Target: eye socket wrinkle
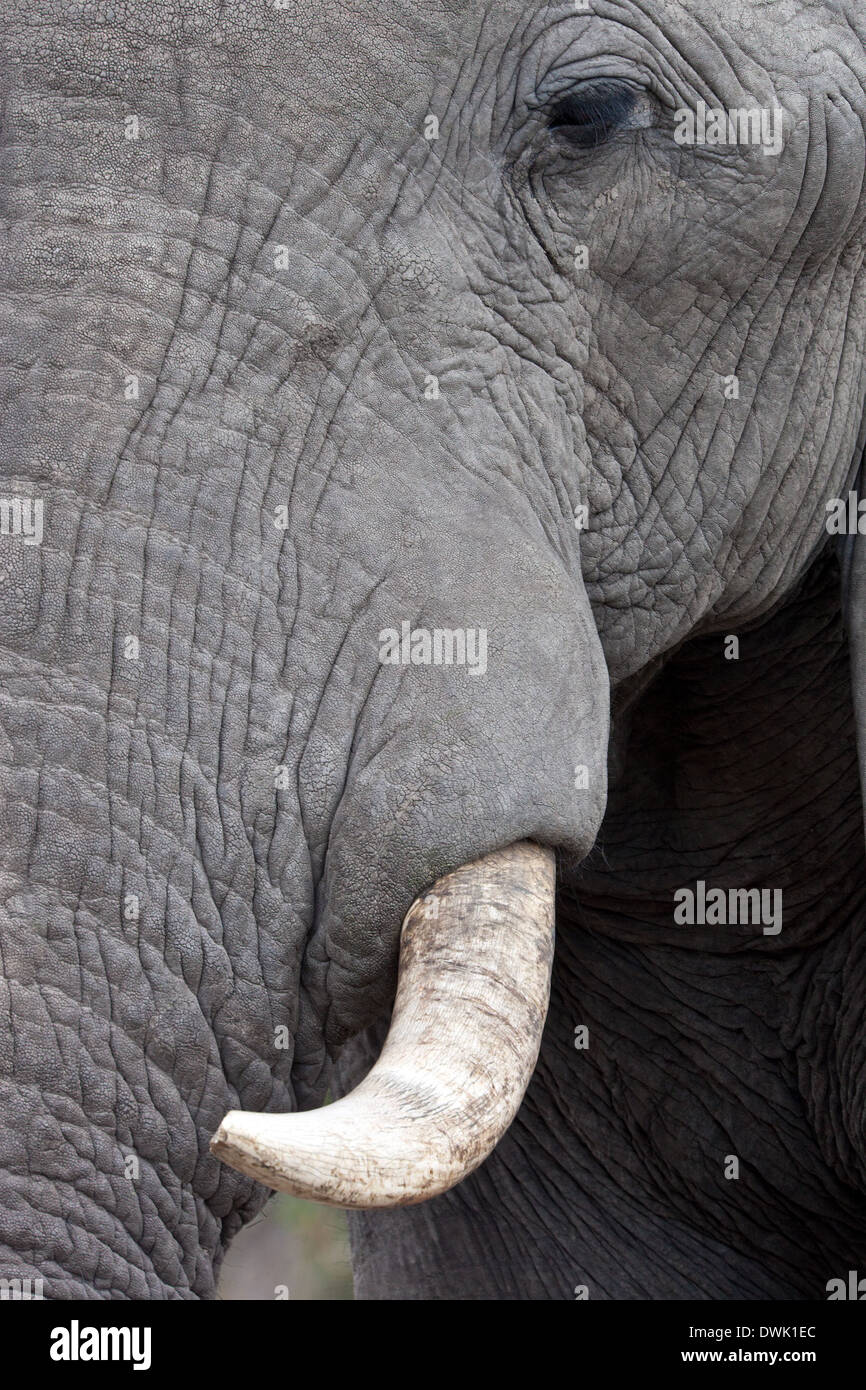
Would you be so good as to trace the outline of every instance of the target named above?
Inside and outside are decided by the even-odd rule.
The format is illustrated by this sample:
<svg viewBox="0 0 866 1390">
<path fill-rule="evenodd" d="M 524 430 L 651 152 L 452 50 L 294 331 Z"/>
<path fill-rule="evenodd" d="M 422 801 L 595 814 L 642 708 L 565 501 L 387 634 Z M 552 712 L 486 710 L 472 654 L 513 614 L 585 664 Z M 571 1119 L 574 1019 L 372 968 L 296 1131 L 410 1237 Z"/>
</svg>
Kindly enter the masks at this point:
<svg viewBox="0 0 866 1390">
<path fill-rule="evenodd" d="M 594 149 L 601 145 L 617 130 L 627 123 L 636 106 L 637 96 L 633 88 L 624 83 L 604 82 L 585 86 L 561 98 L 550 113 L 548 128 L 558 133 L 571 144 L 582 149 Z"/>
</svg>

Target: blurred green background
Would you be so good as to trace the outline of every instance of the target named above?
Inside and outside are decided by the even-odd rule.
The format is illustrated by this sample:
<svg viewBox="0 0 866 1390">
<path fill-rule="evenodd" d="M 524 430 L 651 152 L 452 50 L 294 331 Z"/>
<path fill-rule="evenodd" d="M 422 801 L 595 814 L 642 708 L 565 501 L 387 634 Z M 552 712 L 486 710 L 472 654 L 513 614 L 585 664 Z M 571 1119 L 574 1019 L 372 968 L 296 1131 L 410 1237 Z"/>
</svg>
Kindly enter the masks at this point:
<svg viewBox="0 0 866 1390">
<path fill-rule="evenodd" d="M 287 1286 L 290 1300 L 349 1300 L 353 1297 L 345 1212 L 277 1193 L 269 1202 L 261 1215 L 235 1238 L 224 1261 L 219 1284 L 219 1297 L 226 1300 L 273 1300 L 277 1286 Z"/>
</svg>

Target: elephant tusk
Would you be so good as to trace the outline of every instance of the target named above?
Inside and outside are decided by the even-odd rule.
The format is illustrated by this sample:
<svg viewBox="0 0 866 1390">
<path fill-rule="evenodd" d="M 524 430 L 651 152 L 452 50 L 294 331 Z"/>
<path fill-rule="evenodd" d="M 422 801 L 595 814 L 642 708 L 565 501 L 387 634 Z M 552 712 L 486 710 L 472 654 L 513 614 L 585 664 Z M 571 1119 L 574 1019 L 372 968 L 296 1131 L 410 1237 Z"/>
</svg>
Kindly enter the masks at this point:
<svg viewBox="0 0 866 1390">
<path fill-rule="evenodd" d="M 375 1208 L 423 1202 L 458 1183 L 487 1157 L 512 1122 L 536 1064 L 549 998 L 554 936 L 555 862 L 551 851 L 526 841 L 490 854 L 443 877 L 410 908 L 402 927 L 397 991 L 389 1030 L 379 1059 L 361 1083 L 344 1098 L 317 1110 L 287 1114 L 229 1111 L 211 1143 L 211 1151 L 229 1165 L 271 1187 L 303 1198 L 347 1208 Z"/>
</svg>

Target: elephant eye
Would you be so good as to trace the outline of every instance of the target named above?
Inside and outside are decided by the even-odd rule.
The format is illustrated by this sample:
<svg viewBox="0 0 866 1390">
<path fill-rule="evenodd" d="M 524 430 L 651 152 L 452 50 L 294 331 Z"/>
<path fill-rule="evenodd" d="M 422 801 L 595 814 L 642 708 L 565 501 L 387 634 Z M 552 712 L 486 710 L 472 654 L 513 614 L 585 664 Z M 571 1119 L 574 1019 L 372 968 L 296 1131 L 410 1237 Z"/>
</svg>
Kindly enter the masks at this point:
<svg viewBox="0 0 866 1390">
<path fill-rule="evenodd" d="M 618 130 L 628 126 L 637 104 L 637 94 L 634 88 L 622 82 L 607 82 L 586 85 L 558 101 L 549 115 L 548 128 L 559 135 L 570 144 L 581 149 L 596 149 Z"/>
</svg>

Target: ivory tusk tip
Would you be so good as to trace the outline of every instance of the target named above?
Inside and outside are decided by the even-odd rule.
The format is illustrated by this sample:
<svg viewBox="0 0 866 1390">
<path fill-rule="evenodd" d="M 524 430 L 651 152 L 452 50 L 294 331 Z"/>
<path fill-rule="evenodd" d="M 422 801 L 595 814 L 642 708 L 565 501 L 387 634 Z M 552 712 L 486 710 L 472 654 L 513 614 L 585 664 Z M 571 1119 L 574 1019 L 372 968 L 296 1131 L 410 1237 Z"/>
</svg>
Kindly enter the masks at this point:
<svg viewBox="0 0 866 1390">
<path fill-rule="evenodd" d="M 234 1110 L 228 1112 L 210 1141 L 209 1148 L 214 1155 L 235 1166 L 236 1160 L 249 1151 L 248 1136 L 244 1132 L 243 1120 L 244 1112 Z"/>
<path fill-rule="evenodd" d="M 220 1149 L 232 1145 L 234 1134 L 236 1128 L 238 1117 L 242 1117 L 243 1112 L 233 1110 L 226 1113 L 219 1127 L 211 1139 L 209 1145 L 211 1152 L 218 1153 Z"/>
<path fill-rule="evenodd" d="M 286 1191 L 304 1197 L 311 1196 L 303 1182 L 285 1170 L 291 1151 L 286 1131 L 290 1127 L 292 1116 L 267 1114 L 232 1110 L 227 1113 L 210 1141 L 209 1147 L 212 1154 L 236 1170 L 274 1189 Z M 283 1162 L 279 1162 L 273 1152 L 274 1139 L 278 1139 Z"/>
</svg>

